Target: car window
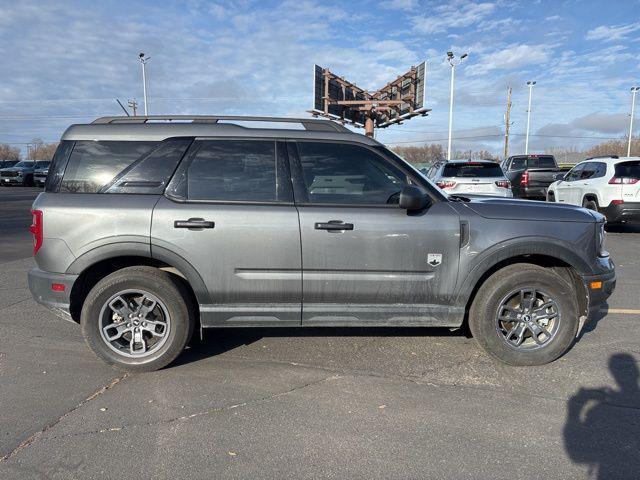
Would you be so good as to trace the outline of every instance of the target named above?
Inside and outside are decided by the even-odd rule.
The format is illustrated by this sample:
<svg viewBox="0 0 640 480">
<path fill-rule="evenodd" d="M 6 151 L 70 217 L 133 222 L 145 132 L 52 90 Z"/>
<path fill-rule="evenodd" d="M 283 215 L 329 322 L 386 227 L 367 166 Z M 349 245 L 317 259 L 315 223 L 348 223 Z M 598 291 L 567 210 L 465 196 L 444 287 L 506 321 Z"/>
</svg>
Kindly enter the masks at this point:
<svg viewBox="0 0 640 480">
<path fill-rule="evenodd" d="M 50 161 L 37 161 L 34 168 L 40 169 L 41 168 L 45 168 L 49 166 L 50 165 Z"/>
<path fill-rule="evenodd" d="M 581 163 L 572 168 L 566 175 L 564 180 L 570 182 L 570 181 L 574 181 L 579 179 L 583 168 L 584 168 L 585 163 Z"/>
<path fill-rule="evenodd" d="M 597 165 L 593 162 L 589 162 L 585 163 L 580 174 L 580 179 L 583 180 L 593 178 L 596 173 L 597 169 Z"/>
<path fill-rule="evenodd" d="M 480 177 L 484 178 L 493 177 L 503 177 L 503 173 L 502 170 L 498 164 L 483 163 L 477 162 L 470 162 L 466 163 L 450 163 L 445 165 L 442 174 L 443 177 Z"/>
<path fill-rule="evenodd" d="M 527 162 L 527 168 L 554 168 L 557 166 L 553 156 L 540 156 L 533 158 L 529 158 Z"/>
<path fill-rule="evenodd" d="M 622 162 L 615 165 L 615 177 L 619 178 L 623 178 L 640 179 L 640 161 L 625 161 L 627 162 Z"/>
<path fill-rule="evenodd" d="M 232 201 L 277 201 L 277 178 L 275 141 L 229 140 L 207 140 L 200 143 L 186 170 L 186 197 L 191 200 Z"/>
<path fill-rule="evenodd" d="M 156 146 L 158 142 L 118 141 L 76 141 L 67 164 L 60 186 L 59 191 L 70 193 L 97 193 L 105 186 L 112 182 L 115 177 L 137 160 L 146 155 Z"/>
<path fill-rule="evenodd" d="M 405 174 L 391 163 L 365 147 L 349 144 L 314 142 L 299 142 L 298 147 L 305 186 L 309 202 L 325 204 L 355 204 L 380 205 L 397 204 L 399 200 L 399 193 L 408 182 Z"/>
<path fill-rule="evenodd" d="M 520 170 L 525 169 L 526 163 L 526 159 L 523 157 L 516 157 L 518 158 L 513 158 L 509 167 L 509 170 Z"/>
</svg>

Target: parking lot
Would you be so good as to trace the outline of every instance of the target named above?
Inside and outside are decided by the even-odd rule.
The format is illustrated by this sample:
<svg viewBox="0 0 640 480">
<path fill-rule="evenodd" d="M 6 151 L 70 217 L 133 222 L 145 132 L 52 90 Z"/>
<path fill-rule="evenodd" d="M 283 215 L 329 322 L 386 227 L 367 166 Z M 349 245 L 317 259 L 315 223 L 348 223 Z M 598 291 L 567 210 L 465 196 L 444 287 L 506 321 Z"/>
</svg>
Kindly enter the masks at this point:
<svg viewBox="0 0 640 480">
<path fill-rule="evenodd" d="M 640 468 L 640 391 L 637 384 L 640 359 L 640 228 L 628 227 L 610 230 L 606 244 L 617 266 L 618 285 L 605 310 L 585 325 L 574 348 L 561 359 L 544 367 L 516 368 L 494 363 L 464 334 L 441 329 L 336 329 L 231 330 L 207 332 L 205 343 L 187 351 L 170 367 L 150 374 L 124 375 L 102 364 L 85 346 L 78 326 L 57 318 L 31 299 L 25 274 L 32 265 L 29 208 L 38 188 L 0 188 L 0 478 L 257 478 L 587 478 L 595 472 L 602 478 L 634 478 Z"/>
</svg>

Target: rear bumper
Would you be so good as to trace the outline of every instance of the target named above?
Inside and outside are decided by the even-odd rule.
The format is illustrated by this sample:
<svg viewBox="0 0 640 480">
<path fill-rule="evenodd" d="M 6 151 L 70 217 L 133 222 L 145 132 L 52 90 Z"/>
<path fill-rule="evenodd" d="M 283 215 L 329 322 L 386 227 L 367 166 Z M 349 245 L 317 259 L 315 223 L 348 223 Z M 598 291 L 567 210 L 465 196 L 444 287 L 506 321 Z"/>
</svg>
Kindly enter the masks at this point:
<svg viewBox="0 0 640 480">
<path fill-rule="evenodd" d="M 516 187 L 512 187 L 513 196 L 517 198 L 540 199 L 546 199 L 548 187 Z"/>
<path fill-rule="evenodd" d="M 28 280 L 29 288 L 35 300 L 42 305 L 50 309 L 58 315 L 68 320 L 72 320 L 69 309 L 71 289 L 79 275 L 72 275 L 46 272 L 39 269 L 35 268 L 28 272 Z M 55 291 L 51 288 L 53 283 L 64 285 L 64 291 Z"/>
<path fill-rule="evenodd" d="M 625 221 L 640 222 L 640 202 L 626 202 L 618 205 L 612 203 L 608 207 L 600 208 L 599 211 L 606 216 L 608 222 L 621 222 Z"/>
</svg>

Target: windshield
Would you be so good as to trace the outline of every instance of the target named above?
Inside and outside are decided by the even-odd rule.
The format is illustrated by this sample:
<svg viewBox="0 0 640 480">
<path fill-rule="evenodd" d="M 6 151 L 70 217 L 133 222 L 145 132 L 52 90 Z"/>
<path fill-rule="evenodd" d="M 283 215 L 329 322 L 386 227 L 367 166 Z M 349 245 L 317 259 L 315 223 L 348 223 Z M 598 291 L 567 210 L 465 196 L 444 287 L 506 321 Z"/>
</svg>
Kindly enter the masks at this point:
<svg viewBox="0 0 640 480">
<path fill-rule="evenodd" d="M 14 165 L 16 167 L 23 167 L 30 168 L 33 166 L 33 162 L 29 161 L 21 161 Z"/>
<path fill-rule="evenodd" d="M 444 177 L 475 177 L 477 178 L 500 177 L 504 176 L 502 170 L 498 164 L 473 162 L 466 163 L 453 164 L 453 163 L 445 165 L 442 175 Z"/>
<path fill-rule="evenodd" d="M 39 161 L 35 163 L 35 168 L 45 168 L 49 166 L 50 165 L 50 161 Z"/>
</svg>

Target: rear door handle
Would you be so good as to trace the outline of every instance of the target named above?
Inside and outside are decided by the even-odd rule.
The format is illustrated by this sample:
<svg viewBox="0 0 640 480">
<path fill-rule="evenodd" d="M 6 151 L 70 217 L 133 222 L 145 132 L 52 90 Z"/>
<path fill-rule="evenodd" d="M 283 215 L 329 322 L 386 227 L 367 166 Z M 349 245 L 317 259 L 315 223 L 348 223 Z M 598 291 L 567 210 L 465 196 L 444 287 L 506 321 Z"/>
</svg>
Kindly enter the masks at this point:
<svg viewBox="0 0 640 480">
<path fill-rule="evenodd" d="M 353 230 L 355 226 L 351 223 L 345 223 L 340 220 L 331 220 L 327 222 L 316 222 L 314 228 L 317 230 L 338 231 Z"/>
<path fill-rule="evenodd" d="M 207 221 L 201 218 L 190 218 L 187 220 L 174 220 L 174 228 L 186 228 L 191 230 L 212 229 L 215 227 L 215 223 L 211 221 Z"/>
</svg>

